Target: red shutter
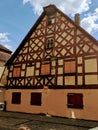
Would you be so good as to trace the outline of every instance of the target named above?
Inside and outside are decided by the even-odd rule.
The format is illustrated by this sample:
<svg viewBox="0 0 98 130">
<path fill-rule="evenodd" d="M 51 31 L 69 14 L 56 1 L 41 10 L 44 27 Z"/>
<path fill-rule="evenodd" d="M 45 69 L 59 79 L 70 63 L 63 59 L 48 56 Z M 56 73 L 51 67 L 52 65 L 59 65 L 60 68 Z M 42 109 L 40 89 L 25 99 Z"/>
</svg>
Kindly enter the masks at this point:
<svg viewBox="0 0 98 130">
<path fill-rule="evenodd" d="M 41 65 L 41 75 L 46 75 L 50 74 L 50 64 L 45 64 Z"/>
<path fill-rule="evenodd" d="M 13 77 L 19 77 L 20 75 L 20 67 L 15 67 L 13 71 Z"/>
<path fill-rule="evenodd" d="M 64 69 L 65 73 L 75 73 L 76 71 L 76 65 L 75 61 L 66 61 L 65 64 L 64 68 L 65 70 Z"/>
<path fill-rule="evenodd" d="M 67 99 L 67 104 L 69 108 L 83 108 L 83 94 L 77 93 L 70 93 L 66 96 L 68 96 Z"/>
</svg>

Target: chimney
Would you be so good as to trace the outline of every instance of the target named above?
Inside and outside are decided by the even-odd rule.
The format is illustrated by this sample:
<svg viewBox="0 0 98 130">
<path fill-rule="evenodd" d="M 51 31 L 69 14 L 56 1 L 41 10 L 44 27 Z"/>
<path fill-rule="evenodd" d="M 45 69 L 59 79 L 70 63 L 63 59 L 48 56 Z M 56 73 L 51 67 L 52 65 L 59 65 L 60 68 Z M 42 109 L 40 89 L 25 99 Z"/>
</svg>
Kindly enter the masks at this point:
<svg viewBox="0 0 98 130">
<path fill-rule="evenodd" d="M 78 25 L 80 25 L 80 15 L 81 14 L 77 13 L 76 12 L 75 16 L 74 20 L 75 18 L 75 23 Z"/>
</svg>

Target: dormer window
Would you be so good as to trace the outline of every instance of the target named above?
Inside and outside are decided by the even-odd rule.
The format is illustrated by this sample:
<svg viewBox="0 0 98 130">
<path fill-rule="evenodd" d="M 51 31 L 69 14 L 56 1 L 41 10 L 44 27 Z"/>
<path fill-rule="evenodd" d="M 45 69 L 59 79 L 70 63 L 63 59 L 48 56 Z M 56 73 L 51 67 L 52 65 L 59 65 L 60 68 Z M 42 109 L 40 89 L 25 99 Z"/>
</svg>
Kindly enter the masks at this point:
<svg viewBox="0 0 98 130">
<path fill-rule="evenodd" d="M 53 42 L 54 42 L 53 38 L 48 38 L 46 42 L 46 49 L 52 49 L 53 47 Z"/>
<path fill-rule="evenodd" d="M 55 20 L 54 17 L 49 17 L 48 20 L 48 25 L 50 25 L 54 24 Z"/>
</svg>

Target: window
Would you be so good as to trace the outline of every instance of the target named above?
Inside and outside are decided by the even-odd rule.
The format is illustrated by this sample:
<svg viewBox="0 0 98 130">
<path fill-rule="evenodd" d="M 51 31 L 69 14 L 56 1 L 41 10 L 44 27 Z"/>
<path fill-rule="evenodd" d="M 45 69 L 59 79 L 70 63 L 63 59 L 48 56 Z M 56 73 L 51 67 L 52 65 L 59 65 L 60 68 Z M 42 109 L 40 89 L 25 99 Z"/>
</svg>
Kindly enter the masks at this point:
<svg viewBox="0 0 98 130">
<path fill-rule="evenodd" d="M 46 75 L 50 74 L 50 64 L 42 64 L 41 67 L 41 75 Z"/>
<path fill-rule="evenodd" d="M 12 104 L 20 104 L 21 102 L 21 93 L 19 92 L 13 92 L 12 95 Z"/>
<path fill-rule="evenodd" d="M 54 17 L 49 17 L 48 20 L 48 25 L 50 25 L 54 24 L 55 20 Z"/>
<path fill-rule="evenodd" d="M 31 93 L 31 105 L 34 105 L 41 106 L 41 93 Z"/>
<path fill-rule="evenodd" d="M 19 77 L 20 75 L 20 66 L 16 67 L 14 67 L 13 72 L 13 77 Z"/>
<path fill-rule="evenodd" d="M 65 61 L 64 66 L 64 72 L 67 73 L 75 73 L 76 71 L 76 65 L 75 61 Z"/>
<path fill-rule="evenodd" d="M 46 42 L 46 49 L 50 49 L 53 48 L 53 38 L 48 38 Z"/>
<path fill-rule="evenodd" d="M 67 104 L 68 108 L 77 108 L 82 109 L 83 107 L 83 94 L 79 93 L 68 93 L 67 98 Z"/>
</svg>

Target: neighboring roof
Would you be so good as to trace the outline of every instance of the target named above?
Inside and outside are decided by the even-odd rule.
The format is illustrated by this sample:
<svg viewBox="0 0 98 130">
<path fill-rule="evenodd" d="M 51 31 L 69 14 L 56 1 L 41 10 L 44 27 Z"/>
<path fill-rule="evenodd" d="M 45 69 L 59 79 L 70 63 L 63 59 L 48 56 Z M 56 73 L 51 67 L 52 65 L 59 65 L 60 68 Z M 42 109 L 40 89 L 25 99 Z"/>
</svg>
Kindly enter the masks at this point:
<svg viewBox="0 0 98 130">
<path fill-rule="evenodd" d="M 50 13 L 51 15 L 52 11 L 56 11 L 60 13 L 65 17 L 69 20 L 67 21 L 69 21 L 79 29 L 83 31 L 85 35 L 86 35 L 92 39 L 97 46 L 98 44 L 97 45 L 98 41 L 85 30 L 80 26 L 78 25 L 70 18 L 60 10 L 54 5 L 50 5 L 48 6 L 43 8 L 44 10 L 38 19 L 27 34 L 22 41 L 19 46 L 9 60 L 7 61 L 6 66 L 10 64 L 18 54 L 21 49 L 27 41 L 28 39 L 35 30 L 41 21 L 44 16 L 49 13 Z M 48 7 L 52 9 L 53 10 L 47 13 L 46 10 Z"/>
<path fill-rule="evenodd" d="M 0 44 L 0 51 L 3 51 L 11 54 L 13 52 L 4 46 Z"/>
<path fill-rule="evenodd" d="M 2 61 L 6 62 L 11 56 L 12 51 L 0 44 L 0 61 Z"/>
</svg>

